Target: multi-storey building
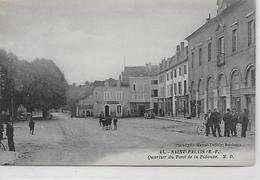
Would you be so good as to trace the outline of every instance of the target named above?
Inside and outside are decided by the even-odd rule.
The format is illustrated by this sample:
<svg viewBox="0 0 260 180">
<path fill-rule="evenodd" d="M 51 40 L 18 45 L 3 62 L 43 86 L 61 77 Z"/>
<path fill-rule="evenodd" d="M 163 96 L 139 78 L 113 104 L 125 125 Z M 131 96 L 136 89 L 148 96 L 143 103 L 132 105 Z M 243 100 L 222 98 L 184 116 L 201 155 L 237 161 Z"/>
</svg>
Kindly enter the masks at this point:
<svg viewBox="0 0 260 180">
<path fill-rule="evenodd" d="M 133 116 L 143 116 L 146 109 L 153 109 L 156 114 L 158 111 L 158 106 L 157 99 L 158 89 L 157 84 L 158 86 L 158 81 L 156 75 L 158 71 L 158 67 L 157 66 L 153 66 L 150 64 L 146 64 L 146 66 L 137 67 L 133 67 L 132 66 L 131 75 L 129 72 L 127 76 L 125 76 L 128 80 L 130 92 L 130 115 Z M 142 69 L 140 68 L 142 67 L 144 71 L 139 72 L 134 70 L 136 68 L 138 70 Z"/>
<path fill-rule="evenodd" d="M 184 42 L 181 42 L 181 46 L 177 45 L 176 53 L 174 57 L 175 57 L 175 60 L 171 68 L 173 73 L 172 84 L 173 84 L 173 88 L 172 92 L 173 96 L 173 104 L 172 102 L 173 108 L 173 115 L 175 116 L 179 116 L 181 115 L 186 116 L 188 113 L 188 86 L 188 46 L 185 47 Z"/>
<path fill-rule="evenodd" d="M 165 58 L 164 58 L 159 65 L 159 69 L 158 78 L 159 81 L 158 86 L 158 99 L 159 115 L 161 116 L 165 116 L 163 115 L 167 114 L 166 109 L 166 72 L 168 68 L 167 61 Z"/>
<path fill-rule="evenodd" d="M 189 79 L 190 95 L 191 111 L 193 116 L 195 116 L 205 112 L 209 109 L 217 108 L 220 112 L 224 112 L 228 108 L 235 109 L 240 112 L 244 107 L 248 109 L 250 121 L 249 124 L 250 128 L 254 128 L 255 100 L 255 4 L 254 0 L 225 0 L 221 1 L 218 1 L 218 8 L 216 17 L 207 19 L 206 23 L 186 38 L 189 46 Z"/>
<path fill-rule="evenodd" d="M 99 82 L 95 87 L 93 92 L 94 106 L 93 112 L 95 117 L 97 117 L 102 111 L 106 117 L 108 115 L 120 117 L 125 117 L 129 115 L 130 111 L 130 107 L 129 86 L 122 86 L 121 82 L 114 80 L 113 82 L 110 78 L 109 82 L 107 79 L 107 81 Z"/>
</svg>

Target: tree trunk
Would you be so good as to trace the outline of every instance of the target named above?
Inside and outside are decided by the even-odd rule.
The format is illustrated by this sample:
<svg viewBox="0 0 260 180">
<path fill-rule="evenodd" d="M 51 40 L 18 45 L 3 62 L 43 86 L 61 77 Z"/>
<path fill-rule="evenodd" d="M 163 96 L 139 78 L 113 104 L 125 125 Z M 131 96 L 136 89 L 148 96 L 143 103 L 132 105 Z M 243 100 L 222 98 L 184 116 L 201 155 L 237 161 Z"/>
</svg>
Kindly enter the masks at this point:
<svg viewBox="0 0 260 180">
<path fill-rule="evenodd" d="M 46 119 L 44 120 L 48 119 L 48 111 L 49 110 L 46 109 L 42 110 L 43 112 L 42 111 L 43 115 L 43 119 Z"/>
</svg>

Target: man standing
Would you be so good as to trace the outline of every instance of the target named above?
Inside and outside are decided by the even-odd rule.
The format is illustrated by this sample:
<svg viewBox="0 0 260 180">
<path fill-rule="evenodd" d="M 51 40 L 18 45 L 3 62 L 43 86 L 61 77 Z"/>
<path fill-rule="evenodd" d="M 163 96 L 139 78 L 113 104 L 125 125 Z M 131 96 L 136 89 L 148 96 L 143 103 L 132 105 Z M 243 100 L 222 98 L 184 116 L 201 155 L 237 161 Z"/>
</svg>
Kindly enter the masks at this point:
<svg viewBox="0 0 260 180">
<path fill-rule="evenodd" d="M 221 115 L 217 110 L 215 107 L 214 112 L 213 111 L 210 118 L 210 122 L 211 120 L 213 124 L 213 136 L 216 137 L 216 131 L 218 132 L 218 136 L 221 137 L 221 131 L 220 127 L 221 119 Z"/>
<path fill-rule="evenodd" d="M 211 116 L 211 110 L 209 109 L 207 114 L 205 114 L 205 118 L 204 116 L 206 122 L 205 126 L 206 124 L 206 135 L 207 137 L 210 133 L 210 128 L 212 133 L 213 133 L 213 124 L 210 118 Z"/>
<path fill-rule="evenodd" d="M 116 117 L 113 119 L 114 130 L 117 130 L 117 121 L 118 121 Z"/>
<path fill-rule="evenodd" d="M 234 108 L 232 112 L 231 125 L 231 135 L 236 137 L 237 135 L 237 131 L 236 126 L 238 122 L 238 114 L 235 110 Z"/>
<path fill-rule="evenodd" d="M 104 117 L 103 115 L 103 111 L 102 114 L 101 112 L 99 116 L 99 120 L 100 128 L 102 126 L 102 122 Z"/>
<path fill-rule="evenodd" d="M 35 123 L 31 118 L 29 122 L 30 134 L 32 134 L 33 136 L 34 132 Z"/>
<path fill-rule="evenodd" d="M 14 140 L 13 142 L 14 131 L 13 126 L 8 122 L 6 122 L 6 134 L 8 141 L 9 152 L 10 151 L 15 151 Z"/>
<path fill-rule="evenodd" d="M 247 109 L 244 109 L 244 113 L 243 111 L 240 115 L 240 121 L 242 125 L 241 137 L 246 137 L 246 133 L 249 120 L 248 116 Z"/>
<path fill-rule="evenodd" d="M 223 117 L 224 125 L 224 136 L 226 137 L 230 137 L 231 122 L 232 116 L 230 112 L 230 109 L 228 108 L 226 113 L 225 113 Z"/>
</svg>

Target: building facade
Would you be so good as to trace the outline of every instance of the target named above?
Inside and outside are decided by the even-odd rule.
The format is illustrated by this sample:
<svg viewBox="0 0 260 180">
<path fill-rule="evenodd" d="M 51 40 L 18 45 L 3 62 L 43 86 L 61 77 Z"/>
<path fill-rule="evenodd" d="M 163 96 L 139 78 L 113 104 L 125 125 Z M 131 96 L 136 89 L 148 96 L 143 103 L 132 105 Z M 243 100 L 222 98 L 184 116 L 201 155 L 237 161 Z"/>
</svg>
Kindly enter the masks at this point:
<svg viewBox="0 0 260 180">
<path fill-rule="evenodd" d="M 255 100 L 255 5 L 253 0 L 237 0 L 233 1 L 227 0 L 218 1 L 218 8 L 216 17 L 207 19 L 206 23 L 186 38 L 189 46 L 189 79 L 190 109 L 193 117 L 198 116 L 203 113 L 207 112 L 207 110 L 216 108 L 223 113 L 228 108 L 234 109 L 240 112 L 243 108 L 247 108 L 249 112 L 249 116 L 250 120 L 249 124 L 249 128 L 254 128 Z"/>
<path fill-rule="evenodd" d="M 130 98 L 130 107 L 131 111 L 130 112 L 131 116 L 143 116 L 145 112 L 145 110 L 150 108 L 151 96 L 151 77 L 147 76 L 145 77 L 129 77 Z"/>
<path fill-rule="evenodd" d="M 105 116 L 111 115 L 112 116 L 121 117 L 125 117 L 129 116 L 130 110 L 129 86 L 121 86 L 121 84 L 119 81 L 114 84 L 110 83 L 109 81 L 105 81 L 103 85 L 101 82 L 101 84 L 95 87 L 93 92 L 94 106 L 94 116 L 98 117 L 101 112 L 103 112 Z"/>
<path fill-rule="evenodd" d="M 94 110 L 94 99 L 93 94 L 90 95 L 80 100 L 79 101 L 76 106 L 76 116 L 79 117 L 87 117 L 95 115 L 93 114 Z"/>
<path fill-rule="evenodd" d="M 183 43 L 182 41 L 180 46 L 178 45 L 176 49 L 175 60 L 172 67 L 171 67 L 173 74 L 172 82 L 173 86 L 172 92 L 173 96 L 173 104 L 172 102 L 173 110 L 173 116 L 187 116 L 189 112 L 188 103 L 188 46 L 185 47 L 184 42 Z"/>
</svg>

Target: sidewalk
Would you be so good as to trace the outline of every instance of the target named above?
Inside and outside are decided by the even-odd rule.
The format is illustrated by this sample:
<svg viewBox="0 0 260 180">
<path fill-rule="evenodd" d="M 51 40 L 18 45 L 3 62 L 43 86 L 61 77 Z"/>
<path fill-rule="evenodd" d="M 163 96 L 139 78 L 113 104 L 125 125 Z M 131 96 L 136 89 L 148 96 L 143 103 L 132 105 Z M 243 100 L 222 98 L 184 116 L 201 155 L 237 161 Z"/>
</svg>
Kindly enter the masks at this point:
<svg viewBox="0 0 260 180">
<path fill-rule="evenodd" d="M 0 165 L 4 165 L 9 163 L 10 162 L 15 160 L 16 158 L 17 160 L 18 154 L 17 152 L 9 151 L 4 151 L 0 150 Z"/>
<path fill-rule="evenodd" d="M 187 123 L 198 124 L 202 124 L 203 122 L 203 120 L 202 119 L 194 118 L 189 119 L 182 117 L 167 117 L 155 116 L 156 119 L 166 120 L 180 122 Z"/>
</svg>

